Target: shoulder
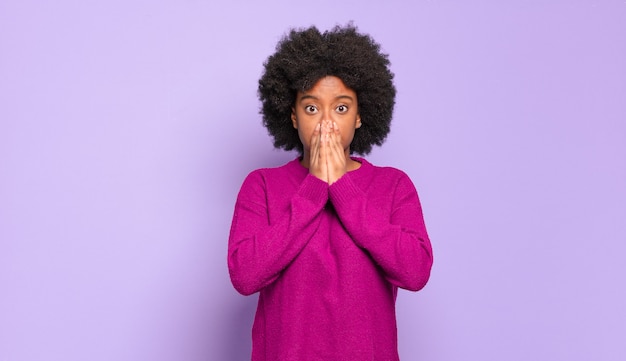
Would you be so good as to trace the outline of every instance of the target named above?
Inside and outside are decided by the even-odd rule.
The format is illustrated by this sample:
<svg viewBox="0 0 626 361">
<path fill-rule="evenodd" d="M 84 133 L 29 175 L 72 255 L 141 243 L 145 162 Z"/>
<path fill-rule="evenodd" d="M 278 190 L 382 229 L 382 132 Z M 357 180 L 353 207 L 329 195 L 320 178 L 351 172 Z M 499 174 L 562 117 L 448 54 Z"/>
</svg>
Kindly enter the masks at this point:
<svg viewBox="0 0 626 361">
<path fill-rule="evenodd" d="M 306 175 L 307 170 L 300 166 L 297 158 L 283 165 L 276 167 L 259 168 L 252 171 L 245 177 L 242 186 L 242 190 L 250 188 L 254 188 L 258 190 L 259 187 L 265 188 L 268 183 L 276 184 L 277 183 L 291 183 L 289 179 L 301 177 L 300 173 L 304 173 Z"/>
<path fill-rule="evenodd" d="M 381 166 L 375 165 L 363 158 L 354 158 L 361 163 L 361 169 L 365 175 L 368 175 L 376 179 L 383 180 L 404 181 L 410 181 L 410 177 L 403 171 L 397 168 L 389 166 Z"/>
<path fill-rule="evenodd" d="M 381 193 L 387 196 L 392 195 L 393 198 L 409 196 L 414 197 L 417 193 L 416 187 L 406 172 L 397 168 L 389 166 L 380 166 L 374 165 L 364 159 L 356 159 L 362 163 L 361 169 L 362 171 L 355 179 L 356 183 L 369 193 L 376 194 Z"/>
<path fill-rule="evenodd" d="M 282 177 L 287 176 L 292 174 L 296 174 L 301 172 L 303 167 L 299 163 L 299 159 L 297 158 L 280 166 L 274 167 L 269 167 L 259 168 L 252 171 L 247 175 L 246 179 L 251 178 Z"/>
</svg>

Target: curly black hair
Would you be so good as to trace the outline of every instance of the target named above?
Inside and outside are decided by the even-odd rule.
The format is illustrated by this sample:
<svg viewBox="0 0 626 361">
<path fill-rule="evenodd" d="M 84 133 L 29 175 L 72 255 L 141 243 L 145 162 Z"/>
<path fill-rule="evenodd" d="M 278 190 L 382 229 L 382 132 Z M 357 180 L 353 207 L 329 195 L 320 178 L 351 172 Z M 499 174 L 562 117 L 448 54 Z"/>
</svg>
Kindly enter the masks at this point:
<svg viewBox="0 0 626 361">
<path fill-rule="evenodd" d="M 296 129 L 292 127 L 291 115 L 296 99 L 297 92 L 310 90 L 318 80 L 326 76 L 336 76 L 357 94 L 358 105 L 362 126 L 356 130 L 350 148 L 350 152 L 364 155 L 369 153 L 374 145 L 381 145 L 389 132 L 395 101 L 396 90 L 392 80 L 394 76 L 389 67 L 388 55 L 381 53 L 380 46 L 368 35 L 359 33 L 356 27 L 351 24 L 344 27 L 336 26 L 332 30 L 322 33 L 314 26 L 304 29 L 293 29 L 277 44 L 275 53 L 268 58 L 264 65 L 264 72 L 259 81 L 258 96 L 262 103 L 261 113 L 263 117 L 263 124 L 274 139 L 274 147 L 289 150 L 297 149 L 302 155 L 303 147 Z"/>
</svg>

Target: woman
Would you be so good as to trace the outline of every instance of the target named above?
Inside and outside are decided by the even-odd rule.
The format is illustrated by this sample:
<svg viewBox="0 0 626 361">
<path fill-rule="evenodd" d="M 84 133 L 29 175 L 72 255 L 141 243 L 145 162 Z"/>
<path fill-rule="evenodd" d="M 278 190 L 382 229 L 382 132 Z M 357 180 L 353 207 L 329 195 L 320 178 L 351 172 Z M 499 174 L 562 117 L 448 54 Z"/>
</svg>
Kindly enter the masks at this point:
<svg viewBox="0 0 626 361">
<path fill-rule="evenodd" d="M 366 160 L 351 154 L 369 154 L 373 145 L 381 145 L 388 133 L 394 105 L 395 91 L 387 57 L 373 39 L 350 25 L 322 33 L 314 27 L 293 31 L 279 42 L 275 54 L 269 57 L 259 84 L 259 95 L 262 105 L 263 123 L 273 137 L 275 147 L 287 150 L 298 149 L 299 157 L 280 167 L 254 170 L 244 181 L 236 202 L 229 240 L 228 265 L 233 286 L 244 295 L 260 292 L 253 328 L 252 360 L 398 360 L 395 302 L 398 287 L 416 291 L 424 287 L 429 277 L 432 264 L 432 252 L 415 186 L 404 172 L 393 168 L 374 166 Z"/>
</svg>

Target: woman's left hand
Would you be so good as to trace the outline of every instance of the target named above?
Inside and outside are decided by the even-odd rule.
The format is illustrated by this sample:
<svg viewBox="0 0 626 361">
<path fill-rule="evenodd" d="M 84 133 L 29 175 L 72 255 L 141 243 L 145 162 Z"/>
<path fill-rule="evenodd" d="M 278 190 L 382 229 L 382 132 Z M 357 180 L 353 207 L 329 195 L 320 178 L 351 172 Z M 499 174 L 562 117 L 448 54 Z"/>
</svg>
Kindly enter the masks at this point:
<svg viewBox="0 0 626 361">
<path fill-rule="evenodd" d="M 328 169 L 328 184 L 331 185 L 344 175 L 347 171 L 347 167 L 346 154 L 342 144 L 340 131 L 336 123 L 332 122 L 328 122 L 327 126 L 324 126 L 327 137 L 326 138 L 326 157 Z"/>
</svg>

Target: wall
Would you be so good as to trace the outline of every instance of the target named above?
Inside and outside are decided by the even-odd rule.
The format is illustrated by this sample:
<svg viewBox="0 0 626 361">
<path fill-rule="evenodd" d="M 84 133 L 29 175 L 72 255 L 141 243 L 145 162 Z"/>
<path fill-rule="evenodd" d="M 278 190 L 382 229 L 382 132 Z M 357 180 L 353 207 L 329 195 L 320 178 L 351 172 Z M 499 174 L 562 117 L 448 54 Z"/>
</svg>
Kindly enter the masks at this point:
<svg viewBox="0 0 626 361">
<path fill-rule="evenodd" d="M 0 10 L 0 361 L 246 360 L 250 354 L 250 332 L 256 297 L 242 297 L 231 288 L 226 267 L 226 245 L 234 201 L 243 177 L 253 168 L 280 165 L 296 155 L 274 150 L 259 118 L 256 85 L 264 61 L 287 28 L 314 24 L 323 29 L 350 21 L 377 39 L 390 56 L 398 90 L 397 105 L 389 141 L 370 155 L 371 162 L 399 167 L 411 176 L 419 190 L 436 256 L 431 282 L 421 293 L 400 292 L 398 302 L 400 349 L 402 360 L 623 360 L 626 355 L 626 296 L 623 255 L 626 250 L 626 6 L 623 1 L 305 1 L 70 1 L 4 0 Z"/>
</svg>

